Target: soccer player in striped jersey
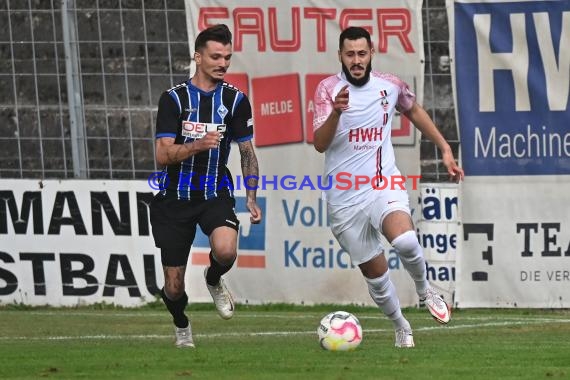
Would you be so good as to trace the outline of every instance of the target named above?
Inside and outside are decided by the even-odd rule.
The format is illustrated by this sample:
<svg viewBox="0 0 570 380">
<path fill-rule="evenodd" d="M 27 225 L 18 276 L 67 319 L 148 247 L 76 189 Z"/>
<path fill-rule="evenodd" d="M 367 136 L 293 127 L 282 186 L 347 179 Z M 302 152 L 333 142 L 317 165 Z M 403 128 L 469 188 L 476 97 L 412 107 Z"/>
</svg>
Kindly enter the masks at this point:
<svg viewBox="0 0 570 380">
<path fill-rule="evenodd" d="M 463 178 L 463 171 L 456 163 L 449 145 L 422 107 L 416 103 L 415 96 L 406 83 L 394 75 L 371 70 L 371 63 L 374 52 L 368 31 L 360 27 L 349 27 L 340 34 L 338 55 L 343 71 L 321 81 L 316 90 L 314 100 L 314 146 L 318 152 L 325 153 L 325 169 L 324 178 L 336 178 L 339 173 L 350 173 L 384 181 L 401 176 L 395 161 L 394 150 L 391 141 L 391 123 L 396 110 L 401 112 L 428 138 L 435 143 L 442 152 L 443 162 L 453 180 L 458 181 Z M 402 314 L 395 288 L 389 277 L 387 261 L 383 253 L 381 234 L 397 249 L 400 259 L 414 281 L 417 293 L 437 322 L 446 323 L 450 320 L 450 310 L 442 298 L 431 288 L 426 276 L 426 267 L 422 249 L 417 239 L 412 222 L 407 191 L 393 186 L 384 187 L 379 183 L 375 186 L 353 186 L 349 189 L 340 189 L 333 185 L 326 192 L 327 207 L 332 231 L 342 248 L 350 254 L 353 264 L 358 265 L 367 283 L 371 297 L 383 312 L 395 324 L 395 347 L 414 347 L 411 325 Z"/>
<path fill-rule="evenodd" d="M 245 94 L 224 80 L 224 76 L 230 65 L 232 54 L 232 35 L 227 26 L 220 24 L 201 31 L 195 41 L 194 59 L 196 66 L 195 74 L 188 80 L 164 92 L 159 99 L 156 127 L 155 155 L 157 163 L 164 168 L 158 192 L 151 203 L 150 217 L 155 245 L 160 249 L 165 281 L 161 296 L 173 318 L 177 347 L 194 347 L 190 322 L 184 312 L 189 300 L 185 291 L 185 273 L 190 250 L 198 225 L 209 238 L 211 248 L 210 263 L 204 273 L 206 283 L 220 316 L 226 320 L 232 317 L 235 308 L 232 297 L 222 278 L 232 267 L 237 257 L 237 241 L 239 222 L 234 210 L 235 204 L 232 176 L 227 167 L 232 142 L 236 141 L 240 154 L 243 177 L 248 178 L 246 196 L 251 223 L 258 224 L 263 216 L 256 200 L 257 179 L 259 175 L 257 159 L 252 145 L 253 131 L 252 112 L 250 102 Z"/>
</svg>

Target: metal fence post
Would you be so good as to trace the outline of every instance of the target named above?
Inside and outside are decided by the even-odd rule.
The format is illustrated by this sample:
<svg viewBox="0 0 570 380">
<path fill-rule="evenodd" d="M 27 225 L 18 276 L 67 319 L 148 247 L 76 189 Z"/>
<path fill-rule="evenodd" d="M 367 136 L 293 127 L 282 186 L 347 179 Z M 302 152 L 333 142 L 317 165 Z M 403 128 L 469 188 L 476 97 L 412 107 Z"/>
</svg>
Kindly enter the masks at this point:
<svg viewBox="0 0 570 380">
<path fill-rule="evenodd" d="M 82 92 L 82 83 L 79 62 L 79 47 L 76 27 L 77 23 L 75 11 L 75 0 L 61 0 L 62 25 L 64 45 L 69 112 L 73 169 L 75 178 L 88 178 L 86 150 L 86 134 L 84 118 L 84 108 Z"/>
</svg>

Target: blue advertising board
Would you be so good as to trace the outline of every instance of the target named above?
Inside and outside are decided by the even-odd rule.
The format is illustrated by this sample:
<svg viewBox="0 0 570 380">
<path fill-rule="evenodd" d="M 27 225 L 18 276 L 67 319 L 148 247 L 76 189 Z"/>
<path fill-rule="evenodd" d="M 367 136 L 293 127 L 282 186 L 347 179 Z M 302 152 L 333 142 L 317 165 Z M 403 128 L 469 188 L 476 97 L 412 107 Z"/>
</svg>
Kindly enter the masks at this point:
<svg viewBox="0 0 570 380">
<path fill-rule="evenodd" d="M 457 108 L 462 154 L 462 163 L 467 176 L 542 175 L 570 174 L 570 0 L 557 1 L 485 2 L 454 2 L 454 42 Z"/>
</svg>

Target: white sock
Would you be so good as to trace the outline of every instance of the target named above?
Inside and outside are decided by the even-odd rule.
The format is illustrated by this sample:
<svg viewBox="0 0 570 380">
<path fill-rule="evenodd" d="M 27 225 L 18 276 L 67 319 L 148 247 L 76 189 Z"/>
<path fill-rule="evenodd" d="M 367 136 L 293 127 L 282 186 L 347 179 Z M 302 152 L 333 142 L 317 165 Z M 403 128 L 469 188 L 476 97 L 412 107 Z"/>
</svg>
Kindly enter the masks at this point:
<svg viewBox="0 0 570 380">
<path fill-rule="evenodd" d="M 425 259 L 423 255 L 423 251 L 418 241 L 414 231 L 408 231 L 396 237 L 392 242 L 392 245 L 398 250 L 400 258 L 405 268 L 410 274 L 415 284 L 417 294 L 421 297 L 426 293 L 429 287 L 429 283 L 427 280 L 427 276 Z"/>
<path fill-rule="evenodd" d="M 405 328 L 410 329 L 408 321 L 404 318 L 400 308 L 399 300 L 396 292 L 395 287 L 390 279 L 388 271 L 378 278 L 370 279 L 365 277 L 368 287 L 369 293 L 373 300 L 387 317 L 393 322 L 395 329 Z"/>
</svg>

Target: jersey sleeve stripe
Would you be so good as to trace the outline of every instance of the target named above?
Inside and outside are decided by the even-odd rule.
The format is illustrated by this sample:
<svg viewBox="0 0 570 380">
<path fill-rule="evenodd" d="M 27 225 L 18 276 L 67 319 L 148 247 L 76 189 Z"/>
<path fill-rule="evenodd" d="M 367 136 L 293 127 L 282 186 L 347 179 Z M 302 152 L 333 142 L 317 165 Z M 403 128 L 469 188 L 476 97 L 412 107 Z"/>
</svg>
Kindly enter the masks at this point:
<svg viewBox="0 0 570 380">
<path fill-rule="evenodd" d="M 232 107 L 232 113 L 233 115 L 237 106 L 241 101 L 244 97 L 244 95 L 243 93 L 238 91 L 236 94 Z"/>
<path fill-rule="evenodd" d="M 178 107 L 178 109 L 180 113 L 182 112 L 182 108 L 180 102 L 180 100 L 176 91 L 170 91 L 169 94 L 174 100 L 176 103 Z"/>
<path fill-rule="evenodd" d="M 233 140 L 235 141 L 239 143 L 239 142 L 243 142 L 247 141 L 252 140 L 253 136 L 254 135 L 248 135 L 250 136 L 246 136 L 238 139 Z"/>
<path fill-rule="evenodd" d="M 176 138 L 176 134 L 174 133 L 160 133 L 156 134 L 156 136 L 157 140 L 158 138 L 167 137 L 171 137 Z"/>
</svg>

